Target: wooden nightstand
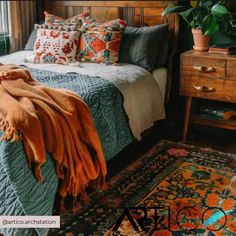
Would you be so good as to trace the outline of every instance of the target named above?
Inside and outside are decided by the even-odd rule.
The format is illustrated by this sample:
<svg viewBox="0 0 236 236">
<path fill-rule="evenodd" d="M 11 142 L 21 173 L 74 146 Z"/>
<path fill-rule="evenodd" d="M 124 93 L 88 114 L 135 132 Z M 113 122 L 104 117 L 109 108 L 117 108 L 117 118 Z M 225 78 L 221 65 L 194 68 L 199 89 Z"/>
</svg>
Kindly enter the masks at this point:
<svg viewBox="0 0 236 236">
<path fill-rule="evenodd" d="M 180 95 L 187 96 L 184 125 L 183 136 L 183 141 L 186 141 L 188 131 L 189 123 L 193 123 L 197 124 L 236 130 L 236 121 L 213 120 L 203 119 L 198 115 L 191 114 L 191 108 L 193 99 L 203 99 L 210 100 L 227 102 L 232 103 L 236 103 L 236 55 L 231 55 L 211 54 L 207 52 L 199 52 L 191 50 L 181 54 L 180 73 Z"/>
</svg>

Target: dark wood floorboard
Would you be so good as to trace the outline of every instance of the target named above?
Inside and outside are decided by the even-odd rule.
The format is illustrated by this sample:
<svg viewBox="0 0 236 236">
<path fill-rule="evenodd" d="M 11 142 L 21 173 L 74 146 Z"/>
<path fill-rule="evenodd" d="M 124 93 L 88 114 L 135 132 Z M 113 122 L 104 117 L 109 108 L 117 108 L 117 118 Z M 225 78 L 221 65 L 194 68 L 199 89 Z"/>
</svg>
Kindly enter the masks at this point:
<svg viewBox="0 0 236 236">
<path fill-rule="evenodd" d="M 216 128 L 211 128 L 203 126 L 192 125 L 190 129 L 186 143 L 192 145 L 211 148 L 218 151 L 236 154 L 236 133 L 235 131 L 227 130 Z M 178 128 L 174 130 L 177 132 L 166 132 L 166 134 L 163 134 L 163 138 L 168 139 L 166 140 L 181 141 L 182 139 L 182 132 L 181 128 Z"/>
<path fill-rule="evenodd" d="M 182 127 L 164 121 L 159 125 L 154 128 L 139 142 L 135 142 L 129 146 L 118 155 L 114 158 L 108 162 L 108 180 L 113 176 L 118 173 L 122 170 L 127 166 L 136 160 L 143 155 L 152 147 L 160 141 L 160 139 L 164 139 L 177 142 L 182 142 Z M 214 128 L 205 127 L 201 126 L 191 125 L 189 132 L 188 137 L 186 144 L 195 145 L 195 146 L 211 148 L 218 151 L 236 154 L 236 131 L 225 130 Z"/>
</svg>

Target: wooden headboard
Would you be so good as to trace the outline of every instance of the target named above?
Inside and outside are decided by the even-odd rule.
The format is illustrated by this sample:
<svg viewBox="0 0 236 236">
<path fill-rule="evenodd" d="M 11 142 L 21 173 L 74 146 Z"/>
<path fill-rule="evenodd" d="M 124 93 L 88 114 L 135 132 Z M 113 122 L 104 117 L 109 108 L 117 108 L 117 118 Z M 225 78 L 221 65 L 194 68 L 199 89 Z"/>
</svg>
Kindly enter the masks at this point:
<svg viewBox="0 0 236 236">
<path fill-rule="evenodd" d="M 168 68 L 168 78 L 166 88 L 165 100 L 165 104 L 168 105 L 170 94 L 171 82 L 172 78 L 173 64 L 174 56 L 176 51 L 179 28 L 179 19 L 176 14 L 172 14 L 163 17 L 161 14 L 165 8 L 169 5 L 176 4 L 177 1 L 109 1 L 52 1 L 46 1 L 45 10 L 53 14 L 67 18 L 68 17 L 84 12 L 90 12 L 91 16 L 102 22 L 118 18 L 125 19 L 128 25 L 138 27 L 155 25 L 159 24 L 168 23 L 169 25 L 169 54 L 167 66 Z"/>
</svg>

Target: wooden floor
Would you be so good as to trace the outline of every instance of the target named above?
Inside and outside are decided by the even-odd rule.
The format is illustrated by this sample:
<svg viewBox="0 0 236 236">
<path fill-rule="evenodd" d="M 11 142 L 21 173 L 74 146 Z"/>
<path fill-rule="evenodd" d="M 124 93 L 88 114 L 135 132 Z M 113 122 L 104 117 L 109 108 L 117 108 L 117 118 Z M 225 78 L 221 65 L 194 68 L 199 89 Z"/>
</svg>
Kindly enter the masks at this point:
<svg viewBox="0 0 236 236">
<path fill-rule="evenodd" d="M 190 129 L 186 143 L 192 145 L 203 147 L 209 147 L 216 150 L 236 154 L 236 132 L 234 131 L 217 128 L 195 125 L 191 124 Z M 182 129 L 181 127 L 171 126 L 169 123 L 166 127 L 162 127 L 162 132 L 161 137 L 165 139 L 180 142 L 182 141 Z"/>
<path fill-rule="evenodd" d="M 172 141 L 181 142 L 182 140 L 182 126 L 177 126 L 167 122 L 163 122 L 144 137 L 142 141 L 136 142 L 129 146 L 117 156 L 108 162 L 108 179 L 110 178 L 122 170 L 127 166 L 147 152 L 150 148 L 160 141 L 160 139 L 164 139 Z M 214 149 L 219 151 L 231 153 L 236 154 L 236 132 L 234 131 L 224 130 L 216 128 L 211 128 L 200 126 L 192 125 L 188 137 L 187 144 L 193 145 L 201 147 L 206 147 Z"/>
</svg>

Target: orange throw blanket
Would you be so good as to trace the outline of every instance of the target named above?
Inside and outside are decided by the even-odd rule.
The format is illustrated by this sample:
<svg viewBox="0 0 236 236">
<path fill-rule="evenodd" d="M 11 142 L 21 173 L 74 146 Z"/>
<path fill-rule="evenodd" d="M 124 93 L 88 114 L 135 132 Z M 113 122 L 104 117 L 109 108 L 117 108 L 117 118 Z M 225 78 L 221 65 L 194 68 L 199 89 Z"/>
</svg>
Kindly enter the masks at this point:
<svg viewBox="0 0 236 236">
<path fill-rule="evenodd" d="M 23 140 L 25 150 L 29 165 L 33 170 L 37 180 L 41 181 L 43 178 L 40 167 L 46 160 L 46 150 L 51 153 L 55 161 L 57 175 L 60 179 L 59 193 L 63 198 L 68 195 L 77 196 L 86 194 L 85 189 L 89 182 L 94 180 L 98 188 L 105 180 L 105 176 L 107 172 L 106 165 L 100 141 L 89 109 L 85 102 L 77 94 L 65 89 L 56 89 L 47 87 L 32 79 L 30 72 L 26 69 L 22 69 L 14 65 L 0 65 L 0 129 L 4 131 L 3 140 L 9 140 L 14 141 Z"/>
</svg>

